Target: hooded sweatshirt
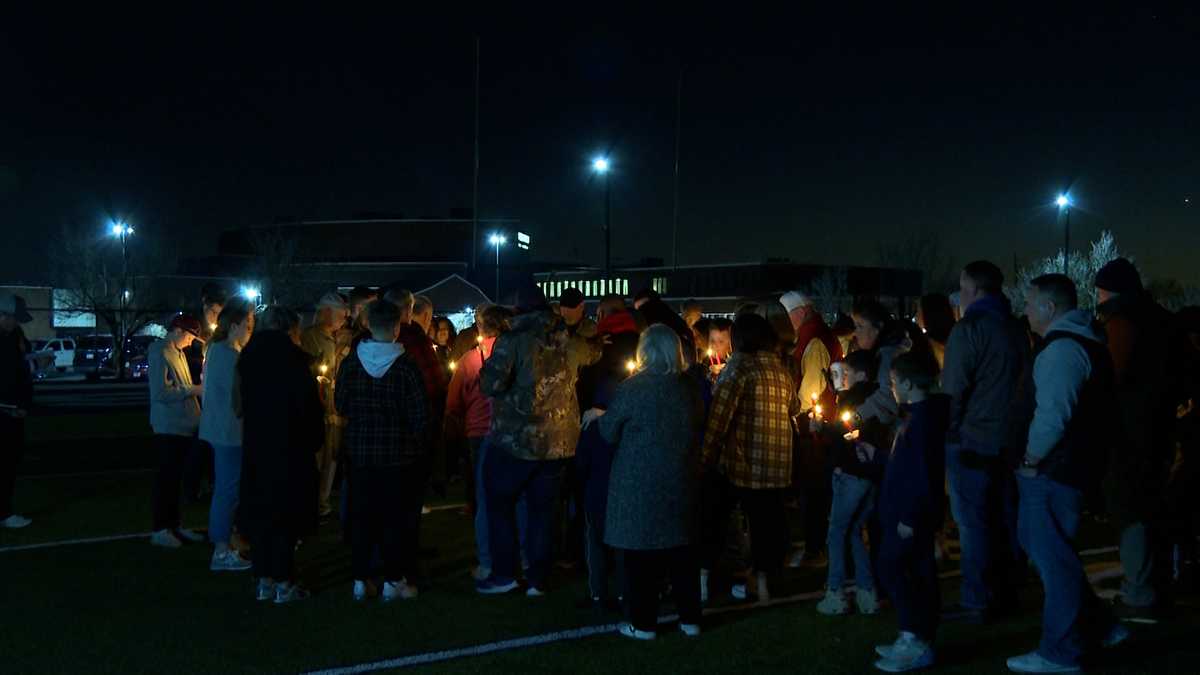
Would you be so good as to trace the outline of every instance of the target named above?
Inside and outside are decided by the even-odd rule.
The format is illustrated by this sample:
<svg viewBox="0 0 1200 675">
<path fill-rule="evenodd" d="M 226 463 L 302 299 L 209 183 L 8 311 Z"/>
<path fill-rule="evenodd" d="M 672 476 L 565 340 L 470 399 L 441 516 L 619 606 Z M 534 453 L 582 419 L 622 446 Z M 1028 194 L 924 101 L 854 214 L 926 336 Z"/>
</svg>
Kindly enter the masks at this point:
<svg viewBox="0 0 1200 675">
<path fill-rule="evenodd" d="M 347 420 L 343 444 L 354 468 L 381 466 L 408 466 L 416 464 L 426 456 L 429 409 L 420 372 L 401 344 L 365 340 L 359 344 L 354 358 L 345 358 L 340 369 L 335 397 L 338 413 Z"/>
<path fill-rule="evenodd" d="M 490 428 L 492 413 L 492 401 L 480 391 L 479 375 L 493 348 L 497 337 L 488 337 L 471 349 L 465 351 L 457 361 L 457 365 L 449 386 L 446 405 L 447 426 L 451 423 L 449 418 L 462 419 L 467 439 L 476 439 L 486 436 Z"/>
</svg>

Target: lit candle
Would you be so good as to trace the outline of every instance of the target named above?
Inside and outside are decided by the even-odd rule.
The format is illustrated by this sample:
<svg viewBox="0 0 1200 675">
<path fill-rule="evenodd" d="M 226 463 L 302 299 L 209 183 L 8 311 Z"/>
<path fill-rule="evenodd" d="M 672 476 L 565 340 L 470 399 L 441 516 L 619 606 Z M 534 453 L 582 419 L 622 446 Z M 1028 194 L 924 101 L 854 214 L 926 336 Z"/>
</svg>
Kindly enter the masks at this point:
<svg viewBox="0 0 1200 675">
<path fill-rule="evenodd" d="M 450 370 L 451 371 L 455 371 L 457 368 L 457 362 L 453 361 L 451 361 L 448 366 Z"/>
<path fill-rule="evenodd" d="M 322 364 L 319 366 L 319 370 L 322 375 L 324 375 L 327 373 L 328 367 L 326 364 Z"/>
<path fill-rule="evenodd" d="M 853 413 L 848 410 L 842 412 L 840 418 L 847 426 L 851 425 L 853 418 Z"/>
<path fill-rule="evenodd" d="M 823 411 L 823 407 L 819 404 L 814 406 L 813 410 L 817 419 L 821 418 Z"/>
<path fill-rule="evenodd" d="M 215 323 L 211 323 L 209 324 L 210 330 L 215 332 L 219 324 Z"/>
<path fill-rule="evenodd" d="M 626 369 L 631 373 L 637 370 L 637 365 L 636 361 L 631 359 L 626 362 Z"/>
<path fill-rule="evenodd" d="M 477 335 L 476 340 L 477 344 L 482 344 L 485 338 L 481 335 Z"/>
</svg>

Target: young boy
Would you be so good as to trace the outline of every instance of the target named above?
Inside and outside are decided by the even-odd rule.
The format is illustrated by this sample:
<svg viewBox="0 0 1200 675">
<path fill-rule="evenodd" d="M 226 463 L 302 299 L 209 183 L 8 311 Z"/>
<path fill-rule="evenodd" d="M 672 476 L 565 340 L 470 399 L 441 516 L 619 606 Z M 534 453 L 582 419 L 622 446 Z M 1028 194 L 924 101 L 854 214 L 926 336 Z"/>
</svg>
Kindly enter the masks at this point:
<svg viewBox="0 0 1200 675">
<path fill-rule="evenodd" d="M 890 374 L 892 392 L 902 411 L 902 421 L 885 471 L 879 505 L 880 519 L 883 531 L 879 570 L 881 580 L 897 608 L 900 634 L 895 644 L 877 647 L 876 651 L 882 658 L 874 665 L 884 672 L 903 672 L 930 667 L 934 662 L 933 646 L 940 610 L 940 594 L 934 550 L 935 536 L 943 521 L 945 436 L 948 425 L 949 398 L 942 394 L 929 394 L 937 379 L 937 365 L 929 355 L 903 354 L 894 360 Z"/>
<path fill-rule="evenodd" d="M 888 447 L 887 433 L 874 416 L 862 420 L 860 409 L 879 388 L 874 376 L 877 370 L 875 357 L 870 351 L 859 351 L 848 355 L 844 361 L 837 364 L 843 367 L 849 387 L 839 392 L 836 410 L 824 411 L 814 419 L 814 428 L 824 435 L 833 455 L 832 499 L 827 540 L 829 560 L 826 597 L 817 605 L 817 611 L 824 615 L 843 615 L 850 612 L 850 605 L 843 590 L 846 569 L 845 557 L 848 542 L 853 559 L 856 581 L 855 597 L 858 613 L 870 615 L 877 613 L 879 608 L 871 562 L 862 534 L 874 514 L 879 483 L 881 482 L 886 453 L 879 452 L 868 458 L 865 453 L 860 459 L 860 447 Z M 849 424 L 840 420 L 843 413 L 850 413 Z M 858 439 L 845 438 L 854 430 L 858 431 Z"/>
</svg>

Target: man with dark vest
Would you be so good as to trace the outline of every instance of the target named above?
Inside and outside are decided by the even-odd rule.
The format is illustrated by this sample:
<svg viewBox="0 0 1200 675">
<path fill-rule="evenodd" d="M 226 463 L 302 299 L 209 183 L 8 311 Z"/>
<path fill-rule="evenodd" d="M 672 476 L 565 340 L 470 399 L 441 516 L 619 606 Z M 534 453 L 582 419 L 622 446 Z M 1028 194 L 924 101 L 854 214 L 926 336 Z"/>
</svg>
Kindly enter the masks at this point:
<svg viewBox="0 0 1200 675">
<path fill-rule="evenodd" d="M 835 391 L 829 385 L 828 373 L 833 362 L 841 360 L 843 355 L 840 344 L 832 333 L 809 295 L 791 290 L 780 298 L 797 337 L 790 369 L 799 387 L 798 393 L 802 411 L 807 412 L 820 404 L 826 412 L 836 409 Z M 826 450 L 819 438 L 810 434 L 799 434 L 795 441 L 794 476 L 803 493 L 805 550 L 791 559 L 790 566 L 822 567 L 826 562 L 826 556 L 820 555 L 828 535 L 828 518 L 832 501 L 831 487 L 832 465 L 827 461 Z"/>
<path fill-rule="evenodd" d="M 1041 640 L 1037 651 L 1008 659 L 1008 668 L 1017 673 L 1078 672 L 1081 658 L 1096 647 L 1116 645 L 1129 637 L 1129 631 L 1115 621 L 1094 593 L 1073 542 L 1081 520 L 1085 494 L 1097 489 L 1107 468 L 1112 436 L 1106 427 L 1116 412 L 1113 365 L 1105 346 L 1093 328 L 1091 314 L 1078 309 L 1075 283 L 1062 274 L 1049 274 L 1032 280 L 1025 311 L 1032 330 L 1044 338 L 1034 361 L 1032 387 L 1035 404 L 1023 458 L 1016 473 L 1020 497 L 1018 519 L 1020 541 L 1040 575 L 1045 592 Z"/>
</svg>

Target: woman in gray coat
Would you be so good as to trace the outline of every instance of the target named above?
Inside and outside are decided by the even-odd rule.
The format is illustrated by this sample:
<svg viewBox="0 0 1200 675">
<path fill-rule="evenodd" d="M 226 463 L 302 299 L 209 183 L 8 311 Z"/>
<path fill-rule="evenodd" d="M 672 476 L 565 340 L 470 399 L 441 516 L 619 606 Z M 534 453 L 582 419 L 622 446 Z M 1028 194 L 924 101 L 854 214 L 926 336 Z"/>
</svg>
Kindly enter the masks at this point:
<svg viewBox="0 0 1200 675">
<path fill-rule="evenodd" d="M 661 581 L 670 574 L 682 631 L 689 636 L 699 636 L 700 598 L 698 561 L 692 551 L 698 473 L 699 443 L 703 428 L 703 403 L 695 382 L 685 375 L 680 340 L 670 328 L 656 324 L 645 331 L 638 345 L 636 372 L 618 387 L 612 402 L 599 421 L 601 435 L 615 447 L 607 506 L 605 543 L 624 552 L 628 622 L 620 624 L 621 635 L 646 641 L 655 637 Z"/>
</svg>

